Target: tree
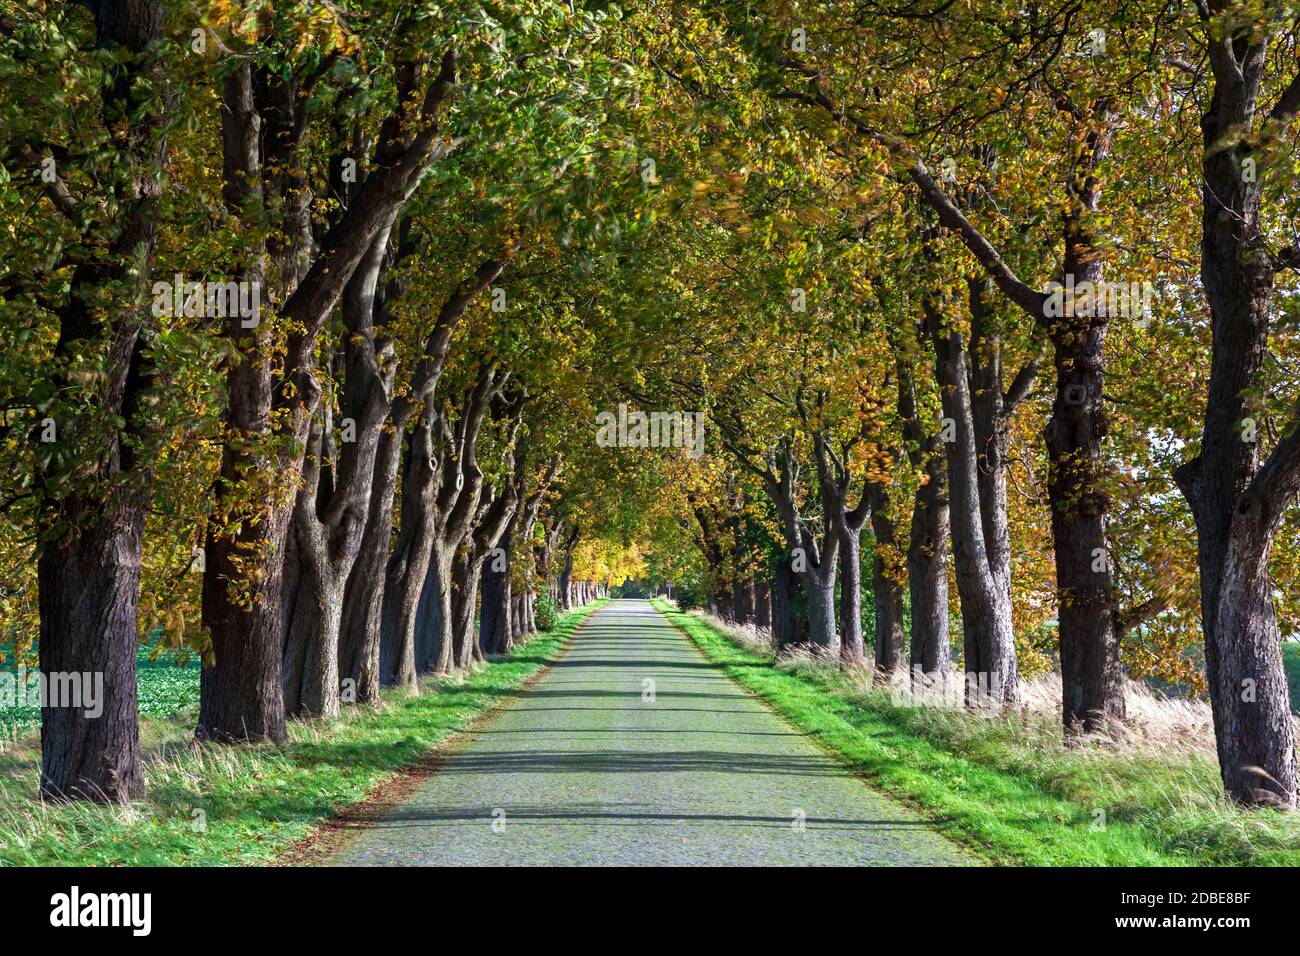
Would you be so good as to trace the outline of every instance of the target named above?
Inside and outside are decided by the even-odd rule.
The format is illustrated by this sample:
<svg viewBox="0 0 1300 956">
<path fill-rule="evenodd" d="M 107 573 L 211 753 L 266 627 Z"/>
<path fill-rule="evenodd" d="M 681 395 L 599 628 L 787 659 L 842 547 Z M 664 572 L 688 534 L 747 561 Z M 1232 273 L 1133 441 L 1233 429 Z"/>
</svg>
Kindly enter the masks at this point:
<svg viewBox="0 0 1300 956">
<path fill-rule="evenodd" d="M 1269 557 L 1276 534 L 1300 486 L 1300 411 L 1282 412 L 1279 438 L 1265 457 L 1257 434 L 1258 399 L 1275 313 L 1274 291 L 1278 273 L 1300 264 L 1296 245 L 1275 250 L 1264 200 L 1271 198 L 1267 172 L 1287 150 L 1285 134 L 1300 108 L 1300 79 L 1277 38 L 1287 21 L 1270 10 L 1250 14 L 1234 5 L 1211 0 L 1196 5 L 1204 28 L 1209 68 L 1203 91 L 1201 281 L 1210 310 L 1213 345 L 1203 430 L 1197 454 L 1180 466 L 1175 475 L 1196 519 L 1206 659 L 1221 773 L 1228 797 L 1248 805 L 1296 806 L 1298 781 L 1296 749 L 1269 574 Z"/>
<path fill-rule="evenodd" d="M 356 270 L 412 193 L 425 170 L 448 150 L 449 141 L 441 135 L 442 113 L 456 79 L 456 47 L 437 37 L 418 38 L 406 24 L 397 25 L 404 44 L 391 68 L 395 105 L 381 124 L 371 173 L 320 241 L 314 256 L 302 149 L 315 112 L 313 94 L 326 79 L 334 57 L 294 62 L 293 20 L 286 13 L 267 24 L 268 36 L 253 38 L 265 62 L 246 55 L 228 64 L 222 90 L 226 206 L 230 217 L 247 220 L 251 236 L 262 222 L 280 222 L 259 249 L 250 250 L 241 271 L 242 281 L 260 286 L 270 278 L 280 323 L 229 319 L 228 332 L 238 355 L 230 364 L 223 459 L 206 546 L 203 613 L 211 638 L 211 661 L 204 670 L 197 738 L 225 742 L 256 740 L 282 741 L 285 736 L 281 657 L 285 613 L 284 555 L 299 473 L 322 389 L 311 361 L 318 334 Z M 322 713 L 334 708 L 335 689 L 318 688 Z M 285 352 L 280 370 L 272 358 L 280 334 Z M 341 34 L 335 39 L 339 56 L 348 43 Z M 322 680 L 337 665 L 322 665 Z"/>
<path fill-rule="evenodd" d="M 145 301 L 157 242 L 170 122 L 167 107 L 177 102 L 176 76 L 163 68 L 167 54 L 165 4 L 140 0 L 105 0 L 95 5 L 89 28 L 76 12 L 58 16 L 44 29 L 26 15 L 4 22 L 3 36 L 15 55 L 16 73 L 37 67 L 51 51 L 70 56 L 85 85 L 58 95 L 69 114 L 44 129 L 19 122 L 6 137 L 5 162 L 16 157 L 51 206 L 66 222 L 46 261 L 63 294 L 35 290 L 33 300 L 56 321 L 56 339 L 44 373 L 33 381 L 26 432 L 39 449 L 32 457 L 33 474 L 22 482 L 36 498 L 42 531 L 38 562 L 41 672 L 51 680 L 102 681 L 101 713 L 92 715 L 82 701 L 47 698 L 42 707 L 42 797 L 123 802 L 142 796 L 144 786 L 135 692 L 139 584 L 150 469 L 149 449 L 157 434 L 148 412 L 158 384 L 154 350 L 158 339 Z M 7 300 L 22 291 L 23 274 L 9 273 L 2 292 Z M 5 409 L 22 408 L 17 396 L 5 395 Z"/>
</svg>

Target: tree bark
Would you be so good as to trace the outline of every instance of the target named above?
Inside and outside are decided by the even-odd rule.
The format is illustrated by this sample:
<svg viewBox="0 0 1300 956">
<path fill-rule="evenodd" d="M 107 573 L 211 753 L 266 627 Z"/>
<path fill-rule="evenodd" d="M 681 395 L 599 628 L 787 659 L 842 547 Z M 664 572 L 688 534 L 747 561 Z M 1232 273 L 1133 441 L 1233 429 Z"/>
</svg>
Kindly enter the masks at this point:
<svg viewBox="0 0 1300 956">
<path fill-rule="evenodd" d="M 1052 333 L 1057 388 L 1046 435 L 1050 466 L 1048 492 L 1051 512 L 1059 613 L 1059 642 L 1063 692 L 1062 723 L 1069 732 L 1097 732 L 1126 717 L 1116 602 L 1107 548 L 1109 498 L 1104 488 L 1107 469 L 1102 449 L 1107 427 L 1103 403 L 1104 367 L 1103 349 L 1107 332 L 1107 319 L 1064 320 Z M 1090 247 L 1081 238 L 1067 241 L 1066 275 L 1074 274 L 1075 283 L 1102 281 L 1101 267 Z"/>
<path fill-rule="evenodd" d="M 755 583 L 755 623 L 758 628 L 771 631 L 772 626 L 772 584 L 766 579 L 757 579 Z"/>
<path fill-rule="evenodd" d="M 774 563 L 773 582 L 771 589 L 772 599 L 772 628 L 774 642 L 778 649 L 798 643 L 800 636 L 796 605 L 799 583 L 798 579 L 785 558 L 779 556 Z"/>
<path fill-rule="evenodd" d="M 435 474 L 432 447 L 432 422 L 421 416 L 410 436 L 405 448 L 401 502 L 402 525 L 386 567 L 381 609 L 380 675 L 382 686 L 400 687 L 414 691 L 417 687 L 415 628 L 418 604 L 425 589 L 426 576 L 430 574 L 434 535 Z"/>
<path fill-rule="evenodd" d="M 137 617 L 140 565 L 143 543 L 144 509 L 140 501 L 124 498 L 95 515 L 86 515 L 87 522 L 76 532 L 46 547 L 38 562 L 40 622 L 40 671 L 53 687 L 72 678 L 77 692 L 70 699 L 51 694 L 42 703 L 42 759 L 40 792 L 43 799 L 78 799 L 123 803 L 145 795 L 136 701 Z"/>
<path fill-rule="evenodd" d="M 342 679 L 353 681 L 357 705 L 376 705 L 380 702 L 382 618 L 386 561 L 392 534 L 397 473 L 401 458 L 403 428 L 394 426 L 391 420 L 380 436 L 369 508 L 363 539 L 344 592 L 340 630 L 339 668 Z"/>
<path fill-rule="evenodd" d="M 479 628 L 480 634 L 480 645 L 485 655 L 501 655 L 508 651 L 518 631 L 517 597 L 512 593 L 510 558 L 513 547 L 513 520 L 503 534 L 498 546 L 502 550 L 499 556 L 489 556 L 484 563 L 480 583 L 481 607 Z"/>
<path fill-rule="evenodd" d="M 875 668 L 883 675 L 890 676 L 903 666 L 906 645 L 904 587 L 898 580 L 898 571 L 891 567 L 887 556 L 897 545 L 897 527 L 892 515 L 886 488 L 874 482 L 870 484 L 870 504 L 871 522 L 876 545 L 873 557 L 873 591 L 875 610 Z M 861 587 L 856 580 L 854 587 Z"/>
<path fill-rule="evenodd" d="M 936 354 L 936 376 L 940 386 L 945 428 L 953 439 L 947 450 L 950 494 L 950 519 L 956 573 L 964 630 L 964 666 L 968 687 L 979 692 L 968 694 L 968 704 L 1002 707 L 1019 701 L 1018 676 L 1009 597 L 990 568 L 985 540 L 977 473 L 978 469 L 965 353 L 959 333 L 946 329 L 935 303 L 925 302 L 925 322 Z"/>
<path fill-rule="evenodd" d="M 757 622 L 757 589 L 755 577 L 751 574 L 745 578 L 743 584 L 742 605 L 745 616 L 745 624 L 754 626 Z"/>
<path fill-rule="evenodd" d="M 413 636 L 413 658 L 415 672 L 419 674 L 448 674 L 456 667 L 454 597 L 456 585 L 456 554 L 460 546 L 438 537 L 431 543 L 431 555 L 423 585 L 419 593 Z"/>
<path fill-rule="evenodd" d="M 752 582 L 747 578 L 737 578 L 732 583 L 732 618 L 735 623 L 742 626 L 752 623 L 753 615 L 753 599 Z"/>
<path fill-rule="evenodd" d="M 1175 476 L 1196 520 L 1206 664 L 1221 774 L 1227 796 L 1242 804 L 1296 807 L 1299 781 L 1295 737 L 1268 567 L 1273 540 L 1300 487 L 1300 434 L 1294 409 L 1281 429 L 1282 437 L 1261 465 L 1262 405 L 1252 397 L 1269 350 L 1276 270 L 1300 264 L 1295 247 L 1275 255 L 1261 226 L 1263 163 L 1258 176 L 1244 176 L 1260 121 L 1272 121 L 1281 133 L 1300 109 L 1300 76 L 1293 78 L 1269 110 L 1260 109 L 1260 93 L 1267 77 L 1269 34 L 1243 23 L 1226 37 L 1211 36 L 1207 43 L 1214 88 L 1203 118 L 1201 280 L 1212 316 L 1212 359 L 1199 454 L 1178 468 Z M 1217 19 L 1224 6 L 1216 0 L 1207 7 Z"/>
<path fill-rule="evenodd" d="M 912 674 L 939 675 L 945 681 L 951 669 L 948 617 L 948 571 L 949 507 L 946 482 L 947 464 L 943 445 L 937 432 L 927 432 L 921 423 L 916 404 L 914 368 L 910 360 L 900 359 L 898 363 L 899 398 L 898 407 L 912 468 L 920 474 L 920 485 L 915 493 L 910 528 L 907 559 L 911 622 L 910 666 Z"/>
<path fill-rule="evenodd" d="M 459 555 L 453 565 L 452 624 L 454 655 L 453 659 L 455 670 L 465 670 L 471 668 L 476 660 L 481 660 L 482 656 L 478 649 L 478 633 L 474 620 L 478 594 L 478 583 L 483 560 L 471 552 Z"/>
</svg>

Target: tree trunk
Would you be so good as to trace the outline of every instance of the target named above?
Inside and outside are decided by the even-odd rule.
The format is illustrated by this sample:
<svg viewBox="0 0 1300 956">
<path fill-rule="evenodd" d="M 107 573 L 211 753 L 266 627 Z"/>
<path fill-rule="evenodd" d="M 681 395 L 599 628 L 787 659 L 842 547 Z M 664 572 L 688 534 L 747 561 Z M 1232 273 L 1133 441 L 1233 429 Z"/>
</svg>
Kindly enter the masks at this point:
<svg viewBox="0 0 1300 956">
<path fill-rule="evenodd" d="M 120 803 L 143 797 L 144 787 L 136 701 L 137 608 L 145 510 L 140 502 L 121 499 L 62 540 L 47 545 L 38 562 L 40 617 L 40 669 L 51 689 L 42 706 L 42 762 L 40 792 L 43 799 L 81 799 Z M 67 686 L 70 695 L 54 693 L 59 686 Z"/>
<path fill-rule="evenodd" d="M 344 291 L 343 394 L 344 442 L 340 450 L 335 448 L 332 412 L 324 406 L 313 429 L 304 464 L 304 484 L 296 504 L 292 528 L 298 547 L 300 576 L 287 643 L 303 664 L 302 673 L 286 672 L 286 709 L 293 716 L 329 718 L 337 716 L 342 694 L 340 676 L 340 630 L 346 586 L 365 536 L 381 436 L 390 411 L 388 396 L 392 384 L 379 367 L 373 333 L 376 292 L 387 250 L 390 227 L 383 228 Z"/>
<path fill-rule="evenodd" d="M 356 704 L 375 705 L 380 701 L 381 672 L 380 663 L 386 563 L 392 535 L 397 472 L 400 460 L 404 424 L 400 428 L 391 422 L 380 437 L 368 515 L 360 549 L 345 588 L 340 629 L 340 675 L 343 681 L 352 681 Z"/>
<path fill-rule="evenodd" d="M 1057 390 L 1045 437 L 1051 465 L 1048 480 L 1059 609 L 1059 642 L 1063 692 L 1062 715 L 1066 732 L 1094 732 L 1126 717 L 1117 605 L 1107 548 L 1108 468 L 1101 448 L 1108 427 L 1103 406 L 1104 347 L 1110 321 L 1104 296 L 1063 303 L 1062 315 L 1044 319 L 1053 343 Z M 1076 156 L 1076 173 L 1066 185 L 1072 202 L 1064 218 L 1064 276 L 1066 287 L 1102 289 L 1103 267 L 1089 223 L 1100 195 L 1094 169 L 1108 151 L 1109 128 L 1089 131 Z M 1005 472 L 999 460 L 990 472 L 1004 482 L 997 491 L 1005 502 Z M 989 451 L 1000 456 L 1001 434 L 989 441 Z"/>
<path fill-rule="evenodd" d="M 772 626 L 772 585 L 767 579 L 756 579 L 755 584 L 755 623 L 758 628 L 771 631 Z M 671 598 L 671 588 L 668 594 Z"/>
<path fill-rule="evenodd" d="M 968 284 L 971 319 L 971 342 L 967 354 L 971 386 L 970 400 L 981 524 L 989 569 L 997 586 L 1009 604 L 1011 591 L 1010 539 L 1006 484 L 1007 480 L 1005 451 L 1007 440 L 1002 380 L 1000 338 L 992 327 L 993 316 L 983 294 L 985 279 L 971 279 Z"/>
<path fill-rule="evenodd" d="M 117 150 L 112 165 L 120 175 L 101 187 L 93 182 L 72 216 L 86 221 L 81 240 L 94 252 L 85 263 L 69 265 L 52 246 L 50 267 L 70 266 L 66 301 L 57 309 L 59 329 L 50 378 L 43 383 L 57 399 L 45 409 L 58 422 L 60 450 L 30 476 L 44 514 L 42 536 L 57 522 L 71 529 L 43 542 L 37 561 L 40 669 L 47 679 L 48 695 L 41 706 L 41 797 L 53 800 L 80 799 L 121 803 L 144 794 L 136 699 L 137 617 L 146 501 L 141 492 L 152 473 L 152 462 L 138 455 L 136 442 L 151 424 L 142 412 L 156 379 L 141 333 L 147 311 L 141 304 L 152 267 L 165 166 L 170 81 L 158 73 L 158 43 L 166 34 L 167 5 L 149 0 L 104 0 L 92 6 L 99 62 L 99 109 Z M 82 354 L 104 359 L 103 378 L 89 386 L 68 373 L 86 364 Z M 122 418 L 122 425 L 84 428 L 86 412 L 93 421 L 103 414 Z M 67 491 L 88 480 L 97 488 L 91 496 Z M 54 183 L 45 185 L 47 196 L 57 196 Z M 69 153 L 82 153 L 82 144 L 71 143 Z M 67 481 L 68 464 L 77 472 Z"/>
<path fill-rule="evenodd" d="M 752 593 L 747 593 L 745 579 L 737 578 L 731 583 L 731 620 L 736 624 L 742 626 L 750 622 L 752 615 Z"/>
<path fill-rule="evenodd" d="M 799 642 L 799 625 L 796 604 L 799 585 L 798 578 L 789 566 L 789 561 L 779 557 L 775 562 L 771 592 L 772 596 L 772 627 L 774 642 L 779 649 Z"/>
<path fill-rule="evenodd" d="M 289 644 L 300 649 L 302 659 L 300 671 L 296 675 L 299 684 L 286 692 L 286 709 L 289 715 L 309 718 L 337 716 L 340 702 L 340 687 L 337 651 L 337 638 L 341 607 L 342 585 L 327 580 L 328 572 L 318 556 L 304 561 L 290 632 Z M 289 710 L 290 701 L 297 703 L 293 710 Z"/>
<path fill-rule="evenodd" d="M 213 492 L 214 502 L 205 544 L 206 562 L 202 590 L 202 619 L 210 638 L 211 651 L 200 678 L 200 712 L 195 739 L 232 743 L 251 741 L 282 743 L 286 738 L 283 687 L 284 637 L 297 581 L 284 579 L 294 504 L 269 476 L 298 473 L 320 389 L 305 367 L 291 366 L 303 389 L 292 388 L 292 398 L 277 406 L 273 332 L 268 321 L 248 326 L 233 316 L 226 323 L 236 353 L 225 373 L 228 399 L 223 419 L 222 461 Z M 282 195 L 284 179 L 264 163 L 266 151 L 287 160 L 281 127 L 272 143 L 262 137 L 269 125 L 259 111 L 286 88 L 284 82 L 272 82 L 250 62 L 238 65 L 223 79 L 222 116 L 224 164 L 223 202 L 232 216 L 247 216 L 254 205 L 264 203 L 267 188 L 285 203 L 284 235 L 251 253 L 240 280 L 261 286 L 274 259 L 280 298 L 291 299 L 302 276 L 305 221 L 301 202 Z M 296 304 L 330 311 L 352 268 L 340 260 L 336 274 L 324 283 L 320 271 Z M 325 314 L 300 311 L 293 317 L 317 327 Z M 276 436 L 284 440 L 285 451 L 270 456 L 264 451 Z M 249 475 L 260 479 L 249 492 Z"/>
<path fill-rule="evenodd" d="M 499 655 L 507 652 L 513 641 L 513 635 L 517 629 L 517 601 L 511 591 L 510 553 L 512 532 L 508 528 L 498 546 L 502 553 L 499 557 L 489 556 L 483 565 L 481 581 L 480 644 L 484 654 Z"/>
<path fill-rule="evenodd" d="M 1235 800 L 1250 805 L 1296 807 L 1297 759 L 1287 677 L 1281 661 L 1279 630 L 1273 608 L 1273 586 L 1268 571 L 1268 557 L 1283 506 L 1251 500 L 1248 492 L 1234 515 L 1221 573 L 1216 582 L 1218 589 L 1213 635 L 1215 639 L 1213 663 L 1207 655 L 1219 759 L 1226 792 Z"/>
<path fill-rule="evenodd" d="M 574 605 L 572 583 L 574 552 L 581 532 L 580 527 L 574 526 L 565 544 L 562 568 L 558 579 L 557 606 L 559 610 L 564 611 L 570 610 Z"/>
<path fill-rule="evenodd" d="M 838 616 L 835 595 L 835 566 L 831 565 L 824 574 L 816 571 L 807 571 L 799 575 L 808 599 L 809 641 L 814 647 L 828 656 L 839 656 L 839 646 L 837 627 Z"/>
<path fill-rule="evenodd" d="M 1107 494 L 1104 488 L 1106 466 L 1100 449 L 1106 428 L 1102 405 L 1104 324 L 1093 323 L 1091 327 L 1055 336 L 1056 396 L 1046 434 L 1051 466 L 1048 480 L 1059 609 L 1059 642 L 1063 692 L 1062 715 L 1066 730 L 1089 732 L 1104 731 L 1108 723 L 1125 719 L 1124 682 L 1107 545 Z"/>
<path fill-rule="evenodd" d="M 765 489 L 780 517 L 788 552 L 782 560 L 790 561 L 802 585 L 808 604 L 809 642 L 824 653 L 839 653 L 835 588 L 838 561 L 839 539 L 835 529 L 833 515 L 827 515 L 820 536 L 816 536 L 805 526 L 801 516 L 796 484 L 794 457 L 787 438 L 775 457 L 776 471 L 765 470 L 762 474 Z M 822 480 L 823 497 L 827 482 Z"/>
<path fill-rule="evenodd" d="M 291 528 L 286 544 L 286 553 L 284 563 L 283 592 L 290 597 L 284 603 L 284 613 L 281 623 L 281 630 L 283 651 L 281 668 L 282 690 L 286 716 L 297 716 L 301 710 L 307 660 L 307 644 L 301 631 L 294 628 L 295 609 L 302 588 L 308 586 L 303 583 L 303 565 L 305 560 L 301 555 L 297 536 Z"/>
<path fill-rule="evenodd" d="M 1300 266 L 1300 255 L 1292 245 L 1289 262 L 1276 260 L 1261 224 L 1263 165 L 1259 177 L 1243 175 L 1264 116 L 1284 126 L 1295 120 L 1300 81 L 1292 80 L 1283 97 L 1266 114 L 1257 107 L 1269 62 L 1268 33 L 1241 23 L 1235 36 L 1211 39 L 1209 59 L 1214 78 L 1213 94 L 1203 119 L 1201 279 L 1212 317 L 1212 361 L 1199 455 L 1178 468 L 1174 476 L 1191 507 L 1196 523 L 1206 664 L 1221 774 L 1227 796 L 1241 804 L 1295 807 L 1300 780 L 1293 723 L 1268 567 L 1273 540 L 1300 487 L 1300 433 L 1294 413 L 1283 423 L 1282 436 L 1261 465 L 1263 402 L 1255 395 L 1269 351 L 1276 269 Z"/>
<path fill-rule="evenodd" d="M 214 662 L 202 669 L 200 681 L 200 710 L 195 739 L 231 743 L 260 740 L 280 745 L 286 738 L 282 676 L 284 609 L 284 555 L 290 512 L 283 508 L 272 508 L 267 522 L 257 526 L 244 525 L 240 533 L 234 537 L 219 536 L 213 527 L 209 531 L 203 587 L 203 619 L 209 629 Z M 252 603 L 230 599 L 229 590 L 243 579 L 240 557 L 250 551 L 272 554 Z M 231 454 L 222 469 L 233 475 L 243 455 Z"/>
<path fill-rule="evenodd" d="M 884 546 L 891 548 L 895 545 L 896 527 L 892 519 L 884 510 L 884 489 L 879 489 L 873 496 L 871 519 L 876 545 L 873 556 L 872 582 L 875 613 L 875 627 L 874 632 L 875 650 L 874 663 L 877 671 L 888 677 L 902 667 L 906 644 L 904 590 L 883 551 Z"/>
<path fill-rule="evenodd" d="M 841 656 L 845 665 L 861 665 L 865 660 L 865 646 L 861 620 L 861 553 L 860 530 L 854 530 L 841 521 L 837 532 L 840 536 L 841 571 L 840 580 L 839 624 L 841 635 Z"/>
<path fill-rule="evenodd" d="M 512 594 L 510 611 L 511 621 L 510 641 L 505 652 L 509 652 L 526 638 L 529 633 L 527 629 L 527 595 Z"/>
<path fill-rule="evenodd" d="M 478 597 L 478 583 L 481 575 L 483 558 L 472 554 L 459 556 L 453 566 L 452 621 L 454 652 L 454 665 L 457 670 L 466 670 L 483 657 L 479 642 L 479 632 L 475 624 L 475 614 Z"/>
<path fill-rule="evenodd" d="M 892 675 L 903 666 L 907 643 L 904 618 L 905 612 L 904 589 L 890 573 L 885 559 L 878 552 L 873 563 L 873 584 L 876 622 L 875 631 L 875 667 L 883 675 Z"/>
<path fill-rule="evenodd" d="M 875 542 L 872 580 L 875 615 L 875 668 L 887 677 L 903 666 L 903 658 L 906 645 L 903 586 L 898 580 L 898 571 L 892 567 L 889 556 L 897 546 L 897 527 L 893 517 L 886 486 L 875 482 L 869 482 L 870 518 Z"/>
<path fill-rule="evenodd" d="M 956 573 L 965 635 L 964 664 L 968 688 L 983 688 L 977 696 L 968 694 L 969 704 L 998 707 L 1019 702 L 1018 676 L 1009 597 L 990 568 L 985 542 L 977 475 L 978 470 L 965 353 L 959 334 L 945 330 L 936 306 L 927 302 L 925 306 L 927 327 L 936 353 L 936 374 L 940 387 L 945 429 L 953 440 L 947 451 L 950 493 L 950 518 Z"/>
<path fill-rule="evenodd" d="M 911 637 L 910 664 L 914 674 L 917 668 L 925 675 L 938 673 L 946 677 L 951 668 L 948 622 L 948 585 L 947 546 L 949 533 L 948 506 L 946 491 L 946 463 L 941 444 L 932 435 L 925 451 L 925 482 L 916 492 L 909 539 L 908 566 L 912 632 Z"/>
<path fill-rule="evenodd" d="M 386 567 L 381 609 L 381 637 L 380 664 L 381 684 L 387 686 L 417 690 L 415 635 L 418 610 L 431 564 L 434 532 L 434 475 L 431 445 L 432 423 L 421 417 L 406 444 L 402 489 L 401 529 Z"/>
<path fill-rule="evenodd" d="M 928 431 L 922 424 L 917 410 L 915 365 L 905 353 L 897 360 L 898 396 L 897 411 L 902 424 L 909 463 L 919 477 L 919 485 L 914 496 L 907 555 L 908 582 L 911 614 L 910 674 L 930 676 L 936 675 L 946 683 L 951 667 L 948 621 L 948 573 L 949 505 L 947 495 L 947 464 L 943 444 L 938 433 Z"/>
<path fill-rule="evenodd" d="M 413 639 L 414 667 L 419 674 L 433 674 L 442 675 L 450 673 L 456 667 L 455 593 L 456 581 L 456 548 L 449 549 L 447 541 L 435 540 L 418 603 Z"/>
</svg>

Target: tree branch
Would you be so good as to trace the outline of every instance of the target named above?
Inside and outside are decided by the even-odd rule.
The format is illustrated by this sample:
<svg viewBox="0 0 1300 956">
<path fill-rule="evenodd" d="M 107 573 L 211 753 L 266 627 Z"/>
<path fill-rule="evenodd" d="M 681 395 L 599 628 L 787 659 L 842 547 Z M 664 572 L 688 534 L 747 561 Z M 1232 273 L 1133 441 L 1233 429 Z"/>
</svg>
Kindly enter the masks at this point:
<svg viewBox="0 0 1300 956">
<path fill-rule="evenodd" d="M 1117 614 L 1115 624 L 1117 631 L 1122 635 L 1151 620 L 1168 609 L 1172 602 L 1170 594 L 1158 594 Z"/>
<path fill-rule="evenodd" d="M 779 98 L 789 99 L 820 107 L 844 126 L 886 148 L 894 159 L 899 160 L 927 203 L 934 209 L 942 225 L 955 232 L 1008 298 L 1037 320 L 1043 320 L 1046 294 L 1030 287 L 1018 277 L 980 230 L 967 218 L 933 178 L 910 146 L 900 139 L 876 130 L 831 100 L 820 84 L 820 77 L 814 75 L 809 82 L 812 94 L 789 93 L 779 94 Z"/>
<path fill-rule="evenodd" d="M 1028 396 L 1040 368 L 1043 356 L 1041 352 L 1019 369 L 1004 395 L 1002 416 L 1007 419 L 1014 413 L 1018 405 Z"/>
</svg>

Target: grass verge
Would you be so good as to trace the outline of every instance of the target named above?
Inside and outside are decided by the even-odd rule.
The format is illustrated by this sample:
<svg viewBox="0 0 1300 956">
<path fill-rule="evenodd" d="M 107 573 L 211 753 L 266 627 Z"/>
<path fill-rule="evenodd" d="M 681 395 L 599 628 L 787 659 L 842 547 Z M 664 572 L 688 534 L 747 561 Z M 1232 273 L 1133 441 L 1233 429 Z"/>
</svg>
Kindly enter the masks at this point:
<svg viewBox="0 0 1300 956">
<path fill-rule="evenodd" d="M 418 696 L 387 692 L 380 707 L 351 710 L 330 722 L 290 722 L 290 741 L 283 747 L 192 747 L 193 708 L 167 720 L 142 719 L 148 793 L 146 800 L 122 808 L 85 804 L 45 805 L 38 800 L 39 744 L 31 739 L 10 744 L 0 754 L 0 865 L 112 866 L 117 865 L 255 865 L 272 863 L 283 849 L 307 837 L 319 824 L 367 795 L 429 750 L 509 698 L 520 684 L 547 664 L 589 614 L 605 602 L 601 601 L 562 616 L 550 632 L 534 637 L 511 654 L 461 678 L 427 680 Z"/>
<path fill-rule="evenodd" d="M 941 832 L 996 863 L 1023 865 L 1161 866 L 1166 865 L 1300 865 L 1300 814 L 1240 810 L 1222 798 L 1215 763 L 1200 754 L 1163 750 L 1113 752 L 1101 745 L 1066 748 L 1049 721 L 975 717 L 964 713 L 893 705 L 887 690 L 866 690 L 836 666 L 775 662 L 770 652 L 749 646 L 697 616 L 657 600 L 653 604 L 692 639 L 708 658 L 886 793 L 927 812 Z"/>
</svg>

